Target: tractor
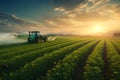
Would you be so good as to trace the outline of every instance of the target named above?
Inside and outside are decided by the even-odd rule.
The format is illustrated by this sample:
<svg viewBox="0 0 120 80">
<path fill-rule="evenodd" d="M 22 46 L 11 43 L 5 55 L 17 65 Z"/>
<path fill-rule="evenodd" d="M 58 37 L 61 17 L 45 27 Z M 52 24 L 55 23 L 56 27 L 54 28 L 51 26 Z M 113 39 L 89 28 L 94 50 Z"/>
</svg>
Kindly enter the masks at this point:
<svg viewBox="0 0 120 80">
<path fill-rule="evenodd" d="M 47 41 L 47 36 L 42 36 L 40 33 L 40 31 L 29 31 L 28 39 L 28 43 L 32 43 L 45 42 Z"/>
</svg>

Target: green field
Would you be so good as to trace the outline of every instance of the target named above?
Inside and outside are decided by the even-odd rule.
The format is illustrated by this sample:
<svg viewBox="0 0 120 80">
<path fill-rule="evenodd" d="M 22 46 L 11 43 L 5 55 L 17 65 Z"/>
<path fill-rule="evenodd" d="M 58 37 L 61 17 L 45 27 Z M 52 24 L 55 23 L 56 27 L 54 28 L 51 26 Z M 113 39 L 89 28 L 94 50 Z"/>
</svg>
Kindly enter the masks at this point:
<svg viewBox="0 0 120 80">
<path fill-rule="evenodd" d="M 69 37 L 65 36 L 67 37 L 57 37 L 56 40 L 52 41 L 31 44 L 25 43 L 8 45 L 0 46 L 0 80 L 120 80 L 120 41 L 119 39 L 111 38 L 98 38 L 74 37 Z"/>
</svg>

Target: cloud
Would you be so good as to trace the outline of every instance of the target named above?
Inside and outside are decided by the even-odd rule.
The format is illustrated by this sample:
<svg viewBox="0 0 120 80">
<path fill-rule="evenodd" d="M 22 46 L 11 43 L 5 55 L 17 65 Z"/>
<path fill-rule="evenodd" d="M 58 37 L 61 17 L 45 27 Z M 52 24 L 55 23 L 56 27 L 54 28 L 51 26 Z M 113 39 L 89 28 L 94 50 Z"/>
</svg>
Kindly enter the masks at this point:
<svg viewBox="0 0 120 80">
<path fill-rule="evenodd" d="M 65 9 L 61 7 L 58 7 L 53 10 L 58 11 L 62 12 L 66 10 Z"/>
<path fill-rule="evenodd" d="M 14 14 L 11 15 L 11 16 L 16 19 L 21 19 L 18 17 Z"/>
<path fill-rule="evenodd" d="M 75 5 L 77 6 L 71 7 L 73 6 L 69 7 L 72 9 L 70 9 L 66 7 L 71 5 L 66 5 L 68 3 L 64 2 L 67 0 L 62 1 L 64 0 L 58 0 L 59 5 L 57 6 L 60 6 L 53 9 L 56 11 L 63 12 L 58 16 L 55 17 L 57 18 L 48 18 L 49 22 L 44 23 L 51 27 L 51 29 L 56 30 L 56 32 L 62 33 L 65 32 L 63 33 L 84 34 L 88 34 L 92 33 L 93 30 L 89 30 L 92 29 L 94 26 L 99 25 L 104 26 L 104 30 L 105 28 L 107 32 L 108 31 L 114 28 L 115 29 L 114 30 L 119 28 L 119 24 L 120 18 L 119 20 L 120 14 L 120 10 L 119 6 L 120 6 L 119 4 L 112 3 L 111 0 L 85 0 L 84 2 L 84 0 L 77 4 Z M 70 0 L 70 3 L 69 4 L 71 4 L 72 1 L 74 0 Z M 111 27 L 111 29 L 109 28 L 107 27 Z M 64 4 L 61 4 L 62 3 Z M 113 26 L 114 24 L 114 27 Z"/>
<path fill-rule="evenodd" d="M 0 13 L 0 32 L 27 32 L 29 30 L 38 29 L 39 27 L 39 30 L 41 26 L 35 23 L 27 21 L 27 20 L 20 18 L 13 14 L 14 15 L 3 14 L 5 13 Z"/>
</svg>

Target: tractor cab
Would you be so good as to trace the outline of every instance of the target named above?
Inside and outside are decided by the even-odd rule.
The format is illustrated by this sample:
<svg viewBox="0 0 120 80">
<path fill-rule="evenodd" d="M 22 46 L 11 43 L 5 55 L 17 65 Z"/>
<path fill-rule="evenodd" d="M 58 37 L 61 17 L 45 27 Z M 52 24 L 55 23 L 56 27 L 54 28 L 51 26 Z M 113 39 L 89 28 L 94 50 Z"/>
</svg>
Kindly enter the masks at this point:
<svg viewBox="0 0 120 80">
<path fill-rule="evenodd" d="M 47 40 L 47 36 L 42 36 L 40 33 L 40 31 L 29 31 L 28 41 L 29 43 L 33 42 L 38 43 L 40 41 L 46 42 Z"/>
<path fill-rule="evenodd" d="M 29 31 L 28 42 L 39 42 L 39 40 L 40 36 L 41 36 L 39 31 Z"/>
</svg>

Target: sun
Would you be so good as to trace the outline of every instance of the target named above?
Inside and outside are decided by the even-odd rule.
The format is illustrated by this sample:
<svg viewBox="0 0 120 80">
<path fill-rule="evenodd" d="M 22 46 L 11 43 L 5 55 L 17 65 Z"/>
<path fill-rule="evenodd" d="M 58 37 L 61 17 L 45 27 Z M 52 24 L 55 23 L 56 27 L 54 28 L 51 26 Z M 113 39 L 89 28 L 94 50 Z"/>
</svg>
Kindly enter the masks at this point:
<svg viewBox="0 0 120 80">
<path fill-rule="evenodd" d="M 96 32 L 104 32 L 104 28 L 101 26 L 95 26 L 93 30 Z"/>
</svg>

